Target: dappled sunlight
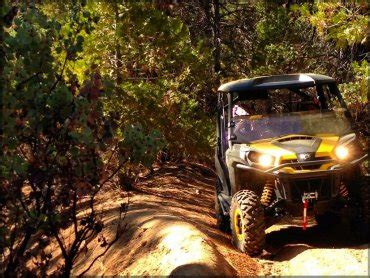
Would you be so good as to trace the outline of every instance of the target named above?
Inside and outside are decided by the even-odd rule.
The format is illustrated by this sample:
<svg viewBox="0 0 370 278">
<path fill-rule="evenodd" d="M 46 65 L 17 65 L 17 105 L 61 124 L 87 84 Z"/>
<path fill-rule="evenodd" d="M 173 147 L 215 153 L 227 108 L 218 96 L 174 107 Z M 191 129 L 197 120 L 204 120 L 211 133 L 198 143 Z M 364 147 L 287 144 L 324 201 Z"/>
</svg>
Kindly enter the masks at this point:
<svg viewBox="0 0 370 278">
<path fill-rule="evenodd" d="M 234 270 L 208 240 L 206 235 L 201 232 L 194 226 L 186 223 L 170 215 L 162 214 L 154 217 L 141 226 L 142 232 L 138 235 L 134 237 L 136 243 L 129 254 L 130 262 L 119 275 L 146 275 L 150 273 L 152 275 L 170 275 L 173 270 L 183 266 L 188 266 L 185 268 L 192 268 L 188 265 L 197 265 L 201 264 L 204 268 L 197 268 L 197 272 L 204 275 L 203 271 L 211 272 L 215 273 L 219 266 L 223 266 L 220 272 L 230 275 Z"/>
<path fill-rule="evenodd" d="M 204 239 L 199 236 L 199 232 L 197 233 L 194 228 L 187 225 L 182 224 L 174 226 L 165 229 L 163 232 L 165 234 L 160 245 L 166 247 L 171 252 L 164 256 L 160 263 L 166 264 L 170 264 L 176 266 L 182 265 L 193 262 L 198 262 L 206 258 L 206 252 L 201 248 L 204 243 Z"/>
<path fill-rule="evenodd" d="M 359 275 L 368 276 L 368 259 L 367 257 L 368 251 L 367 247 L 366 249 L 354 250 L 350 253 L 345 249 L 307 249 L 289 261 L 288 264 L 283 262 L 279 264 L 285 266 L 280 268 L 280 275 L 297 275 L 334 276 L 339 276 L 345 273 L 349 275 Z"/>
</svg>

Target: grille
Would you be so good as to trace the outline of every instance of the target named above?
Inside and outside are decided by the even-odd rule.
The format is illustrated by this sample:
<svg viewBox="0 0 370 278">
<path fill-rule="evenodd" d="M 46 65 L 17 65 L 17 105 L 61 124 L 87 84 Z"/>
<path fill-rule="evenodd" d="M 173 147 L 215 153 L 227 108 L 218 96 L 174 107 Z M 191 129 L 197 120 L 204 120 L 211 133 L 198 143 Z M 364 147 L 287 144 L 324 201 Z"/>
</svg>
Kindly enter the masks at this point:
<svg viewBox="0 0 370 278">
<path fill-rule="evenodd" d="M 324 164 L 322 163 L 314 165 L 308 165 L 302 166 L 298 165 L 294 166 L 288 166 L 296 170 L 311 170 L 318 169 Z M 296 159 L 286 159 L 280 161 L 280 164 L 291 163 L 298 163 L 298 160 Z M 321 157 L 315 158 L 309 161 L 326 160 L 331 159 L 331 157 L 329 156 L 323 156 L 325 157 Z"/>
<path fill-rule="evenodd" d="M 290 187 L 291 197 L 293 201 L 302 201 L 302 196 L 304 193 L 313 192 L 318 192 L 318 199 L 321 200 L 326 200 L 331 198 L 331 187 L 330 178 L 326 177 L 325 177 L 318 179 L 292 180 L 290 183 Z"/>
<path fill-rule="evenodd" d="M 293 136 L 281 138 L 275 141 L 282 143 L 280 142 L 286 142 L 294 140 L 312 140 L 315 138 L 311 136 L 302 135 L 300 136 Z"/>
</svg>

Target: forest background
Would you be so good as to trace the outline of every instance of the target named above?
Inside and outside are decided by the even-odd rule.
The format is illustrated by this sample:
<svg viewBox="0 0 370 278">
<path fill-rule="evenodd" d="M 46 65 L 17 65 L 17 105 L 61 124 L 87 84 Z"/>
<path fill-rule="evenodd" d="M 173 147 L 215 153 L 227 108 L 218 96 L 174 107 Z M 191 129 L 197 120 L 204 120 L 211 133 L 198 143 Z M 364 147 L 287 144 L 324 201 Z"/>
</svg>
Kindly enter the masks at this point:
<svg viewBox="0 0 370 278">
<path fill-rule="evenodd" d="M 123 189 L 128 190 L 142 170 L 150 169 L 154 161 L 179 160 L 186 159 L 211 165 L 215 146 L 215 116 L 218 85 L 227 81 L 264 75 L 308 72 L 328 75 L 335 78 L 355 120 L 357 129 L 364 138 L 369 137 L 368 82 L 368 7 L 366 1 L 308 1 L 290 0 L 268 1 L 197 0 L 181 1 L 99 1 L 85 0 L 57 1 L 18 1 L 0 0 L 1 14 L 0 38 L 1 46 L 0 76 L 1 104 L 1 177 L 0 200 L 1 212 L 0 235 L 1 266 L 4 272 L 27 271 L 24 259 L 35 237 L 56 238 L 65 260 L 59 271 L 68 276 L 86 239 L 94 237 L 103 229 L 94 210 L 94 201 L 99 191 L 117 176 Z M 84 200 L 89 200 L 91 211 L 83 220 L 77 217 L 77 206 Z M 74 242 L 67 246 L 60 235 L 67 225 L 73 226 Z M 47 268 L 48 254 L 36 254 L 41 266 Z"/>
</svg>

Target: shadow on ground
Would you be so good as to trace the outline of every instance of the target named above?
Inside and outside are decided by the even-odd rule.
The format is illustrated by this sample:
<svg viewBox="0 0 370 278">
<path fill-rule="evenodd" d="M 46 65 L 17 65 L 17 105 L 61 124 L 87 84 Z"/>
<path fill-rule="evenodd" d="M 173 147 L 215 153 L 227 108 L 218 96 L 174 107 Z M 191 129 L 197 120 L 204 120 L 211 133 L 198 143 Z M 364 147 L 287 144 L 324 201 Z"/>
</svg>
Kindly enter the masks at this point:
<svg viewBox="0 0 370 278">
<path fill-rule="evenodd" d="M 129 210 L 124 220 L 125 232 L 108 252 L 96 262 L 87 275 L 134 275 L 147 276 L 151 275 L 192 276 L 237 275 L 241 276 L 264 275 L 303 275 L 307 274 L 324 275 L 328 273 L 364 275 L 364 271 L 366 246 L 359 246 L 350 230 L 343 226 L 333 226 L 330 230 L 321 229 L 313 223 L 305 232 L 300 227 L 289 225 L 276 225 L 275 229 L 269 230 L 266 237 L 267 249 L 271 255 L 263 258 L 255 259 L 239 252 L 231 245 L 230 235 L 221 232 L 217 229 L 214 211 L 214 189 L 215 177 L 212 170 L 198 165 L 183 163 L 175 165 L 169 163 L 162 166 L 136 184 L 133 191 L 129 195 Z M 106 208 L 106 203 L 102 203 L 102 216 L 108 231 L 107 238 L 112 238 L 117 220 L 117 208 L 121 201 L 105 196 L 111 206 Z M 78 262 L 74 274 L 78 275 L 86 264 L 100 250 L 99 246 L 90 249 Z M 342 260 L 350 262 L 353 267 L 348 269 Z M 337 260 L 337 255 L 343 259 Z M 338 261 L 339 265 L 332 263 Z"/>
</svg>

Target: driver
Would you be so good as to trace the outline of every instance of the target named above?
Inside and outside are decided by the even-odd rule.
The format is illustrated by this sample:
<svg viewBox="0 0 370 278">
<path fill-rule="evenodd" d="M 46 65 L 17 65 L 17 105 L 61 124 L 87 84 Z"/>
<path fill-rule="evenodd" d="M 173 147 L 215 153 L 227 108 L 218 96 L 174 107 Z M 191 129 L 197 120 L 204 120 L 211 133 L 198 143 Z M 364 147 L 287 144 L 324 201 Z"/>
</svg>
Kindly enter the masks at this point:
<svg viewBox="0 0 370 278">
<path fill-rule="evenodd" d="M 273 130 L 272 122 L 271 121 L 270 117 L 264 117 L 258 120 L 258 124 L 252 125 L 253 131 L 258 134 L 259 138 L 262 139 L 273 137 L 275 136 Z M 271 99 L 267 98 L 269 99 L 264 99 L 259 102 L 258 105 L 259 110 L 257 114 L 264 115 L 264 116 L 272 114 L 272 103 Z"/>
<path fill-rule="evenodd" d="M 241 116 L 250 115 L 250 113 L 246 112 L 250 109 L 248 109 L 248 105 L 247 104 L 242 102 L 238 102 L 238 103 L 234 105 L 233 110 L 233 117 L 237 116 Z"/>
<path fill-rule="evenodd" d="M 268 117 L 259 118 L 251 119 L 248 117 L 242 117 L 236 120 L 236 130 L 244 136 L 248 134 L 248 137 L 250 137 L 250 140 L 258 140 L 262 138 L 266 138 L 266 133 L 271 132 L 269 128 L 269 122 Z M 238 102 L 233 108 L 233 117 L 242 116 L 267 115 L 271 113 L 272 107 L 270 100 L 263 100 L 261 101 Z"/>
</svg>

